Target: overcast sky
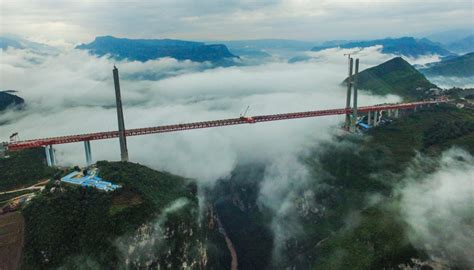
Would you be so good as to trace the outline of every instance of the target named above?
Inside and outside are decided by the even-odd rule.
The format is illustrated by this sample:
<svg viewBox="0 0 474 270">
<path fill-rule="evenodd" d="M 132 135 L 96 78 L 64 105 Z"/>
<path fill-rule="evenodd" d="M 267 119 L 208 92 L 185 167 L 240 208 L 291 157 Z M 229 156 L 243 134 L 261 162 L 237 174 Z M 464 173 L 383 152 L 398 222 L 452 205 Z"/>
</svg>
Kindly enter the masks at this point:
<svg viewBox="0 0 474 270">
<path fill-rule="evenodd" d="M 135 38 L 176 38 L 194 40 L 250 39 L 273 38 L 296 39 L 313 41 L 333 39 L 359 39 L 422 34 L 451 29 L 473 27 L 473 0 L 267 0 L 263 1 L 249 0 L 161 0 L 149 1 L 127 0 L 0 0 L 0 16 L 1 24 L 0 33 L 16 34 L 34 40 L 59 45 L 89 42 L 97 35 L 110 35 Z"/>
</svg>

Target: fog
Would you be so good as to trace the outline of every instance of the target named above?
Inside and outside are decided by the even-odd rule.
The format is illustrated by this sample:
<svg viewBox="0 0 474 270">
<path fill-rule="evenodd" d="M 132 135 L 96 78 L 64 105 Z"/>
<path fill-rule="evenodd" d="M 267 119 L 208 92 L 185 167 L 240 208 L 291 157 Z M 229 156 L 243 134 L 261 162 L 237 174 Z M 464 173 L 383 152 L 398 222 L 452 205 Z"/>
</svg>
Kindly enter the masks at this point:
<svg viewBox="0 0 474 270">
<path fill-rule="evenodd" d="M 118 66 L 120 73 L 126 128 L 132 128 L 236 117 L 250 105 L 249 115 L 276 113 L 343 107 L 345 103 L 345 88 L 339 84 L 345 78 L 347 70 L 345 50 L 330 50 L 314 54 L 316 58 L 303 63 L 290 64 L 283 62 L 274 62 L 261 65 L 210 69 L 210 65 L 170 59 L 141 62 L 114 61 L 106 58 L 97 58 L 79 50 L 67 51 L 57 56 L 39 55 L 23 50 L 9 50 L 1 52 L 0 89 L 15 89 L 26 100 L 27 108 L 21 112 L 10 112 L 0 115 L 0 122 L 9 122 L 0 128 L 0 138 L 6 140 L 11 133 L 19 131 L 20 139 L 26 139 L 113 130 L 117 129 L 112 76 L 113 64 Z M 169 134 L 132 137 L 128 138 L 130 160 L 161 170 L 196 179 L 201 183 L 211 183 L 221 177 L 227 176 L 240 160 L 272 162 L 278 157 L 294 155 L 308 142 L 326 139 L 332 131 L 340 126 L 343 116 L 318 118 L 191 131 Z M 59 165 L 84 165 L 85 161 L 82 143 L 55 146 Z M 93 160 L 119 160 L 118 140 L 92 141 Z M 399 101 L 396 96 L 376 97 L 361 92 L 359 103 L 365 105 Z M 375 53 L 360 51 L 362 67 L 382 63 L 384 55 Z M 161 80 L 138 80 L 144 74 L 160 74 Z"/>
<path fill-rule="evenodd" d="M 419 157 L 408 171 L 404 184 L 399 191 L 401 195 L 401 213 L 411 227 L 410 234 L 411 241 L 419 248 L 424 249 L 434 259 L 439 258 L 451 261 L 463 262 L 471 267 L 474 267 L 474 233 L 472 229 L 472 222 L 474 218 L 473 202 L 474 196 L 474 158 L 468 153 L 460 149 L 453 148 L 443 153 L 439 160 L 435 160 Z M 433 172 L 420 175 L 421 168 L 416 167 L 428 163 L 435 163 L 439 167 Z"/>
</svg>

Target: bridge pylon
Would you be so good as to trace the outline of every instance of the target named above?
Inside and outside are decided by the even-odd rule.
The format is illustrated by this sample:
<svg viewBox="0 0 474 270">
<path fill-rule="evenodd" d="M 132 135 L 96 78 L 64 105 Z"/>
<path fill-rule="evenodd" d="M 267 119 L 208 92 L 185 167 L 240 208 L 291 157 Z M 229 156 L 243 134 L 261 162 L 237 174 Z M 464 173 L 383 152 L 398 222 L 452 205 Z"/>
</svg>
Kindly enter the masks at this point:
<svg viewBox="0 0 474 270">
<path fill-rule="evenodd" d="M 353 58 L 351 58 L 349 53 L 348 58 L 348 66 L 349 64 L 348 70 L 347 87 L 346 106 L 346 110 L 350 111 L 351 107 L 351 103 L 352 83 L 353 63 Z M 346 113 L 345 122 L 345 126 L 344 126 L 346 130 L 349 130 L 351 122 L 351 116 L 349 112 Z"/>
<path fill-rule="evenodd" d="M 128 161 L 128 152 L 126 139 L 124 119 L 123 112 L 120 87 L 118 70 L 114 65 L 113 74 L 114 84 L 115 88 L 116 102 L 117 115 L 118 121 L 119 137 L 121 156 L 121 161 Z"/>
<path fill-rule="evenodd" d="M 350 129 L 351 132 L 355 132 L 358 119 L 358 82 L 359 64 L 359 60 L 358 57 L 355 61 L 355 70 L 353 78 L 353 100 L 352 119 Z"/>
</svg>

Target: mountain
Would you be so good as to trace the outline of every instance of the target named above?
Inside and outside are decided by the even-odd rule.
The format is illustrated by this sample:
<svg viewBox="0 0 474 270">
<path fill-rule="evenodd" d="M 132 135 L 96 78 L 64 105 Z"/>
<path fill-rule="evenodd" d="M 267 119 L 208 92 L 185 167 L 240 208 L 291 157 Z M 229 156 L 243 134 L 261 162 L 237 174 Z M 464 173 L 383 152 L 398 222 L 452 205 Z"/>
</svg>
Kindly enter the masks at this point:
<svg viewBox="0 0 474 270">
<path fill-rule="evenodd" d="M 4 37 L 0 37 L 0 49 L 4 50 L 8 48 L 23 49 L 25 49 L 24 48 L 20 42 L 16 40 Z"/>
<path fill-rule="evenodd" d="M 220 41 L 216 41 L 216 42 L 224 44 L 229 47 L 229 49 L 237 49 L 260 50 L 286 50 L 303 51 L 307 51 L 311 49 L 315 44 L 312 42 L 294 40 L 276 39 L 258 39 L 256 40 L 240 40 Z"/>
<path fill-rule="evenodd" d="M 0 49 L 2 50 L 6 50 L 7 48 L 22 49 L 28 49 L 39 53 L 48 54 L 55 54 L 59 52 L 57 48 L 44 44 L 30 41 L 19 37 L 14 35 L 10 35 L 6 34 L 8 35 L 0 36 Z"/>
<path fill-rule="evenodd" d="M 474 52 L 454 58 L 452 58 L 435 63 L 431 64 L 426 68 L 420 70 L 424 75 L 439 76 L 464 77 L 470 77 L 474 76 Z"/>
<path fill-rule="evenodd" d="M 383 53 L 390 54 L 401 55 L 411 57 L 417 57 L 423 55 L 431 55 L 435 54 L 438 55 L 445 56 L 451 53 L 439 45 L 426 39 L 422 39 L 418 40 L 411 37 L 403 37 L 396 39 L 389 38 L 377 40 L 361 41 L 351 42 L 342 44 L 334 45 L 322 46 L 314 47 L 311 51 L 318 51 L 331 48 L 335 48 L 337 47 L 346 49 L 355 48 L 364 48 L 379 45 L 383 45 L 382 51 Z"/>
<path fill-rule="evenodd" d="M 358 80 L 358 88 L 361 89 L 369 90 L 375 94 L 379 94 L 383 95 L 390 94 L 396 94 L 408 98 L 422 97 L 424 90 L 436 87 L 436 86 L 427 80 L 423 74 L 422 74 L 401 57 L 396 57 L 379 65 L 365 70 L 359 73 Z"/>
<path fill-rule="evenodd" d="M 464 38 L 451 43 L 447 45 L 447 48 L 452 51 L 454 52 L 461 53 L 474 52 L 474 35 L 471 35 Z"/>
<path fill-rule="evenodd" d="M 254 40 L 238 40 L 216 41 L 212 42 L 223 44 L 227 46 L 231 52 L 236 54 L 240 56 L 251 58 L 268 58 L 274 55 L 286 58 L 290 58 L 294 56 L 298 52 L 308 51 L 314 46 L 314 42 L 301 41 L 297 40 L 275 39 L 258 39 Z"/>
<path fill-rule="evenodd" d="M 17 107 L 21 107 L 24 103 L 24 99 L 13 94 L 10 94 L 14 92 L 14 91 L 9 90 L 11 91 L 0 91 L 0 111 L 2 111 L 8 108 Z"/>
<path fill-rule="evenodd" d="M 23 266 L 27 269 L 80 269 L 85 262 L 89 269 L 134 269 L 165 268 L 178 269 L 185 265 L 202 265 L 203 260 L 201 236 L 202 230 L 198 224 L 199 218 L 198 200 L 195 193 L 197 188 L 194 181 L 166 173 L 158 172 L 137 164 L 120 162 L 98 162 L 100 177 L 119 184 L 123 187 L 113 192 L 102 192 L 95 189 L 56 183 L 50 183 L 43 192 L 34 198 L 22 211 L 25 221 L 25 242 Z"/>
<path fill-rule="evenodd" d="M 446 31 L 431 33 L 427 34 L 426 37 L 427 38 L 433 41 L 438 42 L 444 45 L 447 45 L 455 41 L 460 40 L 466 37 L 474 34 L 474 32 L 472 28 L 465 28 L 463 29 L 454 29 Z"/>
<path fill-rule="evenodd" d="M 139 61 L 144 62 L 150 60 L 166 57 L 171 57 L 180 60 L 189 60 L 199 62 L 209 61 L 214 63 L 227 60 L 238 57 L 231 54 L 226 46 L 221 44 L 208 45 L 204 44 L 206 43 L 166 39 L 136 39 L 118 38 L 110 36 L 104 36 L 100 37 L 96 37 L 94 41 L 88 44 L 83 44 L 76 47 L 78 49 L 87 50 L 92 54 L 99 56 L 109 55 L 117 59 L 127 59 L 133 61 Z"/>
</svg>

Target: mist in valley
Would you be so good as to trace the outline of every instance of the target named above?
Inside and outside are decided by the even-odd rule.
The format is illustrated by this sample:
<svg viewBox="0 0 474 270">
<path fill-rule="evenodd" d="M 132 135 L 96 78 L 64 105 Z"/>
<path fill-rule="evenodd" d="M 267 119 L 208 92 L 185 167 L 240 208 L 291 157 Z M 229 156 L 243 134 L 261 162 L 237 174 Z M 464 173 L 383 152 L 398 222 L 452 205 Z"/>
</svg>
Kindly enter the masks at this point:
<svg viewBox="0 0 474 270">
<path fill-rule="evenodd" d="M 39 54 L 26 50 L 10 50 L 0 51 L 0 89 L 14 89 L 28 104 L 24 110 L 8 111 L 0 115 L 0 137 L 5 141 L 12 132 L 19 132 L 19 139 L 27 139 L 116 130 L 117 126 L 112 75 L 112 69 L 115 64 L 120 72 L 126 129 L 238 117 L 250 105 L 248 115 L 269 114 L 345 107 L 346 87 L 341 84 L 347 74 L 347 58 L 343 55 L 353 50 L 332 49 L 308 53 L 308 60 L 292 63 L 280 59 L 255 65 L 247 64 L 231 67 L 215 67 L 209 63 L 198 63 L 167 58 L 142 62 L 116 61 L 106 57 L 98 58 L 78 50 L 65 50 L 56 55 Z M 266 225 L 272 234 L 270 254 L 274 262 L 290 259 L 283 255 L 290 239 L 300 239 L 307 233 L 308 221 L 300 216 L 322 216 L 324 204 L 315 203 L 325 198 L 327 191 L 337 191 L 337 186 L 328 184 L 328 179 L 338 178 L 322 164 L 308 162 L 311 158 L 349 152 L 359 158 L 360 143 L 334 140 L 341 132 L 343 116 L 325 117 L 181 132 L 128 138 L 130 160 L 163 171 L 195 179 L 200 187 L 213 193 L 222 181 L 236 181 L 243 166 L 263 168 L 261 173 L 248 186 L 255 189 L 255 196 L 248 201 L 258 211 L 271 214 L 271 218 Z M 390 186 L 398 191 L 401 207 L 397 209 L 412 231 L 412 240 L 425 250 L 425 244 L 438 241 L 428 225 L 434 220 L 428 213 L 434 208 L 446 210 L 446 215 L 437 216 L 434 221 L 444 224 L 453 220 L 447 213 L 454 203 L 467 204 L 470 198 L 467 188 L 455 202 L 448 190 L 458 184 L 446 182 L 444 176 L 461 167 L 460 185 L 471 187 L 469 180 L 473 172 L 472 166 L 466 165 L 473 157 L 461 151 L 462 161 L 456 160 L 452 151 L 445 154 L 434 172 L 427 174 L 415 166 L 410 170 L 424 176 L 413 177 L 413 173 L 405 172 L 393 177 L 404 180 L 402 186 Z M 78 143 L 55 146 L 58 161 L 61 166 L 85 165 L 83 145 Z M 119 160 L 118 139 L 91 142 L 93 160 Z M 355 56 L 361 58 L 361 70 L 376 65 L 394 57 L 380 53 L 380 46 L 358 50 Z M 374 96 L 361 90 L 359 97 L 359 106 L 402 101 L 398 96 Z M 466 219 L 461 219 L 442 227 L 436 227 L 437 232 L 464 230 Z M 454 238 L 447 248 L 449 253 L 465 247 L 472 248 L 464 239 Z M 374 180 L 387 173 L 379 161 L 368 157 L 367 164 L 375 166 Z M 378 194 L 363 194 L 361 203 L 364 207 L 373 204 L 373 198 L 386 196 Z M 408 59 L 411 63 L 421 64 L 440 60 L 436 55 L 418 59 Z M 343 217 L 349 227 L 357 213 L 352 212 Z M 421 177 L 438 179 L 429 185 L 417 180 Z M 130 248 L 119 238 L 118 242 L 125 255 Z M 440 256 L 441 252 L 434 243 L 432 256 Z"/>
</svg>

